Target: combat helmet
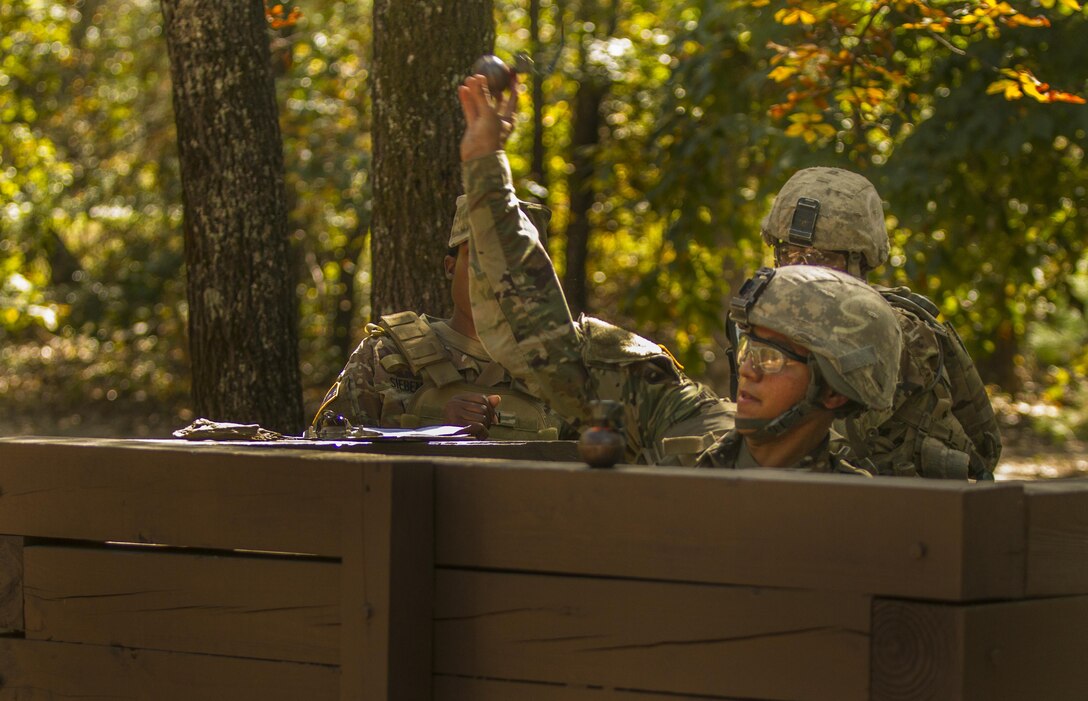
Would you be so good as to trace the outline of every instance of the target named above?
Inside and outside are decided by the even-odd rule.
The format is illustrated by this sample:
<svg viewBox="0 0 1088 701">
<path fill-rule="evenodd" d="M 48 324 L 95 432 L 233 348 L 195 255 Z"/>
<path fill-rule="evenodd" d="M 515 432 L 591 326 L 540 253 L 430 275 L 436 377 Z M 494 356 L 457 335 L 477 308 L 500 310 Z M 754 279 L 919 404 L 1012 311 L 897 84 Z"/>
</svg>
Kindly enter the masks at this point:
<svg viewBox="0 0 1088 701">
<path fill-rule="evenodd" d="M 883 264 L 889 256 L 889 243 L 881 200 L 873 184 L 862 175 L 838 168 L 813 167 L 798 171 L 782 187 L 761 227 L 762 238 L 766 244 L 774 248 L 776 264 L 803 263 L 841 267 L 824 256 L 788 256 L 799 247 L 825 254 L 842 254 L 846 271 L 858 278 L 863 278 L 866 272 Z"/>
<path fill-rule="evenodd" d="M 819 400 L 824 387 L 828 386 L 851 400 L 840 414 L 845 415 L 864 409 L 883 410 L 891 408 L 897 381 L 901 348 L 901 331 L 894 312 L 880 294 L 858 279 L 831 268 L 793 264 L 776 269 L 762 268 L 743 285 L 730 304 L 730 321 L 746 332 L 757 326 L 780 333 L 794 343 L 809 350 L 810 385 L 803 400 L 771 420 L 737 419 L 737 428 L 754 428 L 764 435 L 776 436 L 786 432 L 812 411 L 823 406 Z"/>
<path fill-rule="evenodd" d="M 466 195 L 461 195 L 456 198 L 456 208 L 453 222 L 447 245 L 450 249 L 456 248 L 469 239 L 470 230 L 468 205 Z M 551 210 L 544 205 L 518 200 L 519 209 L 526 215 L 537 230 L 542 245 L 546 245 L 547 230 L 551 215 Z"/>
</svg>

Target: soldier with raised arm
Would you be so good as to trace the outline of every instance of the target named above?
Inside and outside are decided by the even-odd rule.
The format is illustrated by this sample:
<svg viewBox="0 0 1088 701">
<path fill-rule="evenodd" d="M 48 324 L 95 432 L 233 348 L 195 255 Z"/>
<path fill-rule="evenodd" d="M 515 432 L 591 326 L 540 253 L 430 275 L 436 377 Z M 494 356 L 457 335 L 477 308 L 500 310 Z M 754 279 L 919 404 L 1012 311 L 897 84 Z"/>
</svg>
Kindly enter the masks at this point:
<svg viewBox="0 0 1088 701">
<path fill-rule="evenodd" d="M 627 461 L 655 464 L 690 464 L 733 425 L 733 406 L 685 375 L 677 362 L 662 346 L 591 316 L 573 319 L 550 260 L 532 224 L 518 208 L 509 167 L 503 148 L 511 129 L 517 90 L 492 100 L 483 76 L 470 76 L 458 91 L 468 127 L 461 143 L 462 170 L 472 232 L 469 243 L 471 269 L 469 289 L 477 333 L 490 354 L 575 428 L 588 425 L 593 401 L 612 400 L 620 403 Z"/>
</svg>

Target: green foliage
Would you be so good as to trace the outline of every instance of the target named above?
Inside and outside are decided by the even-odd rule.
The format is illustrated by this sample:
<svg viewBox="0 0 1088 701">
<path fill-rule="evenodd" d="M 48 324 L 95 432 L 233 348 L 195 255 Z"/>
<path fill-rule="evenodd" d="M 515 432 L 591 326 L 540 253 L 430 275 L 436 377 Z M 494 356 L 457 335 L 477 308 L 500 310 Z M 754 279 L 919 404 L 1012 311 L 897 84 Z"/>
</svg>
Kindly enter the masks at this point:
<svg viewBox="0 0 1088 701">
<path fill-rule="evenodd" d="M 898 141 L 911 124 L 924 120 L 934 95 L 925 86 L 936 65 L 950 56 L 970 56 L 986 82 L 980 94 L 996 94 L 1009 101 L 1027 97 L 1043 103 L 1066 102 L 1084 104 L 1084 98 L 1053 85 L 1059 78 L 1047 71 L 1040 72 L 1049 83 L 1036 78 L 1032 69 L 1038 66 L 1037 54 L 1022 52 L 985 56 L 979 47 L 1014 34 L 1047 32 L 1053 18 L 1059 21 L 1083 14 L 1078 0 L 1049 1 L 1024 12 L 1007 2 L 972 1 L 959 3 L 925 0 L 906 2 L 865 0 L 825 3 L 815 0 L 787 0 L 773 4 L 776 27 L 765 36 L 774 52 L 770 77 L 781 86 L 781 101 L 769 111 L 774 119 L 789 117 L 788 135 L 801 137 L 809 143 L 846 145 L 856 158 L 867 153 L 880 160 L 890 141 Z M 735 4 L 771 7 L 769 0 Z"/>
<path fill-rule="evenodd" d="M 1000 96 L 983 94 L 986 79 L 978 74 L 976 60 L 990 60 L 1010 52 L 1027 51 L 1046 59 L 1047 72 L 1069 83 L 1085 82 L 1083 67 L 1088 59 L 1088 48 L 1078 39 L 1088 27 L 1082 15 L 1061 25 L 1044 37 L 1035 32 L 981 46 L 979 58 L 954 57 L 935 66 L 929 84 L 936 97 L 927 120 L 915 126 L 881 170 L 878 186 L 898 220 L 893 257 L 896 278 L 940 300 L 945 313 L 956 319 L 973 350 L 984 357 L 1024 337 L 1028 322 L 1046 320 L 1048 303 L 1063 308 L 1071 303 L 1069 280 L 1086 253 L 1082 222 L 1088 211 L 1084 194 L 1088 184 L 1088 164 L 1083 160 L 1088 130 L 1088 110 L 1081 106 L 1061 105 L 1044 106 L 1004 101 Z"/>
<path fill-rule="evenodd" d="M 1071 438 L 1088 439 L 1088 316 L 1088 259 L 1082 258 L 1075 271 L 1066 277 L 1067 304 L 1059 304 L 1041 298 L 1037 303 L 1039 307 L 1036 320 L 1029 322 L 1026 335 L 1028 347 L 1042 381 L 1041 398 L 1047 411 L 1040 411 L 1034 422 L 1038 429 L 1053 437 L 1063 440 Z"/>
<path fill-rule="evenodd" d="M 369 316 L 369 264 L 363 259 L 370 222 L 370 168 L 371 156 L 369 90 L 370 2 L 334 3 L 311 10 L 306 7 L 297 23 L 274 31 L 273 43 L 284 143 L 286 183 L 292 208 L 293 239 L 299 262 L 300 337 L 303 375 L 326 389 L 354 347 Z M 347 305 L 354 314 L 355 336 L 345 335 L 339 346 L 333 341 L 338 310 Z"/>
<path fill-rule="evenodd" d="M 55 327 L 59 308 L 45 299 L 44 291 L 50 282 L 48 263 L 43 254 L 47 238 L 42 231 L 65 184 L 71 179 L 72 169 L 57 152 L 57 145 L 41 128 L 40 110 L 55 99 L 60 87 L 58 74 L 70 56 L 64 51 L 69 32 L 68 14 L 62 3 L 32 4 L 4 0 L 0 5 L 0 20 L 5 28 L 0 43 L 0 209 L 0 329 L 12 332 L 37 324 Z"/>
</svg>

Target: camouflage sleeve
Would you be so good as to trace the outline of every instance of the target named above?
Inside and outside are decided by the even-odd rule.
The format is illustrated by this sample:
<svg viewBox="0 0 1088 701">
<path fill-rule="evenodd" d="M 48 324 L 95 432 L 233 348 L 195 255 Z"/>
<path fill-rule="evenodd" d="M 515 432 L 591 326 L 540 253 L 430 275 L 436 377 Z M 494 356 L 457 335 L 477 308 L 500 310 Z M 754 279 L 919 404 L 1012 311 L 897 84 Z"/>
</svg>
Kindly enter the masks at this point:
<svg viewBox="0 0 1088 701">
<path fill-rule="evenodd" d="M 536 231 L 517 205 L 508 163 L 504 153 L 498 152 L 462 164 L 462 173 L 469 206 L 470 236 L 470 296 L 477 332 L 488 353 L 567 421 L 576 426 L 589 421 L 587 386 L 588 373 L 581 356 L 581 336 L 570 312 L 551 261 L 540 242 Z"/>
<path fill-rule="evenodd" d="M 628 369 L 624 390 L 625 429 L 629 461 L 659 465 L 693 465 L 703 452 L 734 427 L 735 411 L 734 406 L 722 400 L 708 388 L 681 374 L 679 379 L 662 382 L 650 382 L 636 366 Z"/>
<path fill-rule="evenodd" d="M 405 400 L 412 395 L 401 391 L 392 382 L 393 378 L 381 363 L 381 359 L 395 351 L 380 333 L 371 332 L 357 347 L 325 397 L 314 419 L 315 426 L 326 410 L 343 416 L 354 425 L 389 427 L 400 427 L 400 416 L 405 410 Z"/>
</svg>

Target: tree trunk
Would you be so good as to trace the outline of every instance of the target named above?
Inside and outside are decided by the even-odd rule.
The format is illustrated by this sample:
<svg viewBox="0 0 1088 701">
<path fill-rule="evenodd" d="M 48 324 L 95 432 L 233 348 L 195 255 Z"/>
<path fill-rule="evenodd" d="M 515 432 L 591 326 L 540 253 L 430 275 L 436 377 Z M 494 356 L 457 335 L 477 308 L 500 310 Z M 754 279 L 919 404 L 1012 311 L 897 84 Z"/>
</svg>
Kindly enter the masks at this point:
<svg viewBox="0 0 1088 701">
<path fill-rule="evenodd" d="M 584 37 L 581 48 L 581 76 L 574 100 L 571 134 L 570 159 L 573 168 L 568 180 L 568 190 L 570 194 L 570 214 L 566 234 L 565 265 L 563 285 L 568 304 L 575 315 L 588 311 L 587 266 L 591 226 L 589 215 L 596 196 L 593 180 L 597 148 L 600 142 L 601 106 L 608 89 L 607 82 L 595 75 L 586 62 Z"/>
<path fill-rule="evenodd" d="M 1004 391 L 1015 395 L 1023 390 L 1024 386 L 1023 370 L 1018 370 L 1017 358 L 1020 354 L 1019 340 L 1010 321 L 1006 320 L 1001 322 L 992 337 L 995 345 L 994 351 L 989 355 L 975 360 L 977 370 L 984 383 L 997 385 Z"/>
<path fill-rule="evenodd" d="M 371 226 L 372 282 L 372 316 L 410 310 L 447 316 L 452 308 L 449 285 L 442 267 L 457 196 L 461 191 L 459 143 L 465 126 L 455 92 L 476 59 L 493 49 L 494 31 L 491 0 L 374 0 L 373 123 L 373 210 Z"/>
<path fill-rule="evenodd" d="M 541 4 L 540 0 L 530 0 L 529 7 L 530 37 L 530 49 L 535 70 L 531 81 L 532 121 L 532 140 L 529 178 L 543 190 L 547 188 L 547 176 L 545 162 L 544 133 L 544 99 L 543 82 L 545 78 L 544 67 L 541 62 L 542 57 L 540 33 L 540 22 Z"/>
<path fill-rule="evenodd" d="M 187 274 L 193 398 L 197 413 L 209 419 L 257 423 L 275 430 L 297 433 L 304 428 L 299 371 L 296 299 L 288 256 L 287 217 L 282 149 L 274 87 L 269 65 L 269 40 L 261 0 L 226 2 L 215 0 L 162 0 L 171 71 L 181 170 Z"/>
</svg>

